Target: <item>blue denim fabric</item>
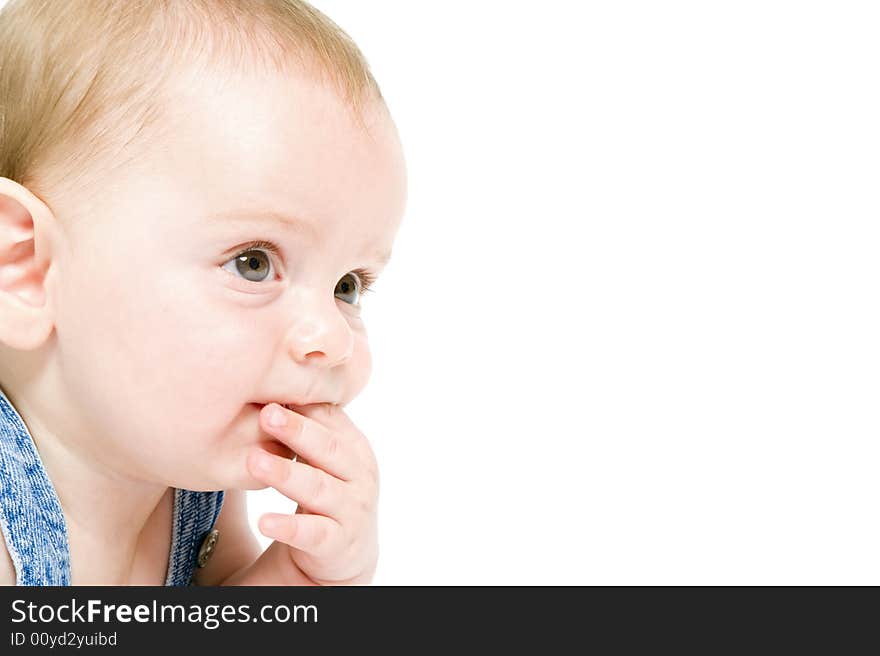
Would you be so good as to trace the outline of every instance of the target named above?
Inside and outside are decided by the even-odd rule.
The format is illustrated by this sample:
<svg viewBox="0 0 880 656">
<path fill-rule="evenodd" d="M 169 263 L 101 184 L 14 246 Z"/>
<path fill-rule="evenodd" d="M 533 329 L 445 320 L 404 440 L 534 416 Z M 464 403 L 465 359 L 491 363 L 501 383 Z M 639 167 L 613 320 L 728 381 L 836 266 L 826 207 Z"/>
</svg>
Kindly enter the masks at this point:
<svg viewBox="0 0 880 656">
<path fill-rule="evenodd" d="M 185 586 L 190 585 L 197 561 L 198 552 L 205 537 L 212 529 L 221 509 L 224 492 L 201 492 L 179 489 L 175 490 L 172 542 L 165 586 Z"/>
<path fill-rule="evenodd" d="M 70 585 L 70 556 L 65 518 L 53 485 L 47 475 L 28 429 L 4 392 L 0 388 L 0 527 L 15 569 L 17 584 L 27 586 Z M 222 506 L 223 491 L 203 492 L 175 489 L 171 548 L 165 586 L 191 586 L 201 543 L 216 521 Z"/>
</svg>

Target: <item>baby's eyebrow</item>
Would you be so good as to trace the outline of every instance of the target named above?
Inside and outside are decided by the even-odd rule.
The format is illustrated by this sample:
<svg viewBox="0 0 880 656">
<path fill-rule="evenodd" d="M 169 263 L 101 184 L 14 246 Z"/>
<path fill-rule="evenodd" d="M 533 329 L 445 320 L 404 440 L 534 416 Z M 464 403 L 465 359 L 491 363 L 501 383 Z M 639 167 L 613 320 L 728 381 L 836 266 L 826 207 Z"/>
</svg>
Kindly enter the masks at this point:
<svg viewBox="0 0 880 656">
<path fill-rule="evenodd" d="M 306 234 L 314 240 L 318 238 L 318 232 L 314 224 L 301 218 L 272 210 L 261 210 L 235 209 L 208 215 L 207 219 L 211 221 L 224 222 L 255 223 L 253 222 L 273 223 L 287 229 Z"/>
<path fill-rule="evenodd" d="M 389 261 L 392 255 L 392 251 L 388 250 L 389 251 L 380 251 L 375 253 L 374 257 L 376 261 L 385 266 Z"/>
<path fill-rule="evenodd" d="M 295 216 L 273 210 L 240 210 L 236 209 L 212 214 L 207 217 L 210 221 L 223 222 L 251 223 L 255 222 L 272 223 L 299 233 L 304 233 L 314 240 L 318 239 L 318 230 L 313 223 Z M 373 256 L 376 262 L 384 266 L 388 263 L 392 255 L 391 250 L 373 252 Z"/>
</svg>

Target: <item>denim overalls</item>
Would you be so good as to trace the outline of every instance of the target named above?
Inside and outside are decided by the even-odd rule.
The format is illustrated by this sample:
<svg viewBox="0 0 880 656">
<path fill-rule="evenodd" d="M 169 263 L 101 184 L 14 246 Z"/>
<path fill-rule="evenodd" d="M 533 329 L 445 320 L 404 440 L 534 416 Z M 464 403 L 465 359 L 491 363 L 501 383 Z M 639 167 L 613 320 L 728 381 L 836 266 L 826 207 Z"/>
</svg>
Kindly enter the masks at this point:
<svg viewBox="0 0 880 656">
<path fill-rule="evenodd" d="M 45 471 L 34 443 L 22 419 L 0 388 L 0 527 L 16 572 L 17 585 L 70 585 L 70 559 L 65 518 L 54 488 Z M 172 540 L 165 586 L 190 586 L 197 562 L 204 564 L 213 549 L 218 534 L 212 529 L 221 509 L 224 492 L 198 492 L 175 488 L 172 528 Z"/>
</svg>

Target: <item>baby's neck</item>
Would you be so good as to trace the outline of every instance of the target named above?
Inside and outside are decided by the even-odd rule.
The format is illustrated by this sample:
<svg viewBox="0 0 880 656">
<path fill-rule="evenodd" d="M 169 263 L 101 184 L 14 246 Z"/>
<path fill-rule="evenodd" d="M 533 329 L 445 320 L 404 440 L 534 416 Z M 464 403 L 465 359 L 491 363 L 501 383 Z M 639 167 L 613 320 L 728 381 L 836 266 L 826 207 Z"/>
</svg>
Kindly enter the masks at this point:
<svg viewBox="0 0 880 656">
<path fill-rule="evenodd" d="M 114 468 L 102 454 L 85 451 L 68 442 L 37 415 L 36 408 L 25 398 L 7 393 L 33 438 L 45 470 L 53 486 L 64 513 L 71 553 L 71 575 L 73 584 L 97 582 L 97 577 L 85 571 L 96 565 L 105 575 L 102 579 L 122 584 L 129 580 L 137 555 L 144 541 L 152 538 L 145 530 L 154 518 L 161 501 L 169 492 L 169 486 L 139 479 Z"/>
</svg>

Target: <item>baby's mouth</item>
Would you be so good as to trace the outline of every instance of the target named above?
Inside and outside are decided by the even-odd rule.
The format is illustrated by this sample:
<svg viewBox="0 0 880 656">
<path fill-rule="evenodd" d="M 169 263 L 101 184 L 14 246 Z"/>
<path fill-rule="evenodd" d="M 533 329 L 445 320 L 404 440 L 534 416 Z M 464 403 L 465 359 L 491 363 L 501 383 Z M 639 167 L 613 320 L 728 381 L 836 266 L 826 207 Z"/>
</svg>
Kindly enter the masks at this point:
<svg viewBox="0 0 880 656">
<path fill-rule="evenodd" d="M 287 409 L 287 410 L 294 411 L 297 406 L 290 404 L 286 403 L 276 402 L 262 403 L 257 402 L 250 404 L 256 407 L 259 412 L 263 407 L 272 403 L 276 403 Z"/>
</svg>

